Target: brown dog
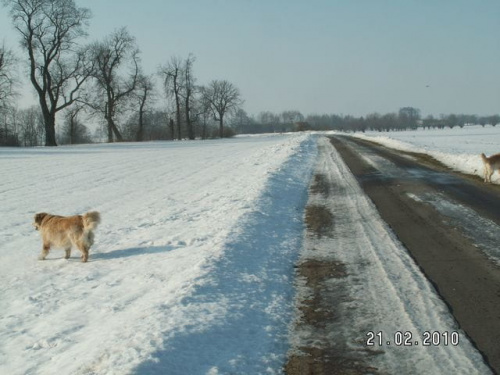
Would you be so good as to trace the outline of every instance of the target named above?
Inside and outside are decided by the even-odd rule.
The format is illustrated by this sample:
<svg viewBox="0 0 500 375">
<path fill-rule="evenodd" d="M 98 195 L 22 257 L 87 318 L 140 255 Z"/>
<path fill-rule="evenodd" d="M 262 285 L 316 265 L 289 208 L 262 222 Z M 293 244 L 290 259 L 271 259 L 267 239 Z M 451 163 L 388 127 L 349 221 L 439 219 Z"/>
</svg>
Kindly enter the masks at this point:
<svg viewBox="0 0 500 375">
<path fill-rule="evenodd" d="M 87 262 L 89 254 L 89 250 L 94 241 L 94 235 L 93 231 L 101 221 L 99 212 L 94 211 L 79 215 L 66 217 L 48 214 L 49 213 L 36 213 L 33 224 L 41 233 L 43 244 L 43 249 L 39 259 L 44 261 L 51 247 L 62 248 L 66 251 L 65 259 L 70 258 L 72 246 L 76 246 L 82 254 L 81 257 L 82 262 Z"/>
<path fill-rule="evenodd" d="M 483 152 L 481 156 L 484 166 L 484 182 L 490 182 L 491 184 L 491 178 L 496 169 L 500 171 L 500 153 L 498 154 L 493 155 L 487 158 Z"/>
</svg>

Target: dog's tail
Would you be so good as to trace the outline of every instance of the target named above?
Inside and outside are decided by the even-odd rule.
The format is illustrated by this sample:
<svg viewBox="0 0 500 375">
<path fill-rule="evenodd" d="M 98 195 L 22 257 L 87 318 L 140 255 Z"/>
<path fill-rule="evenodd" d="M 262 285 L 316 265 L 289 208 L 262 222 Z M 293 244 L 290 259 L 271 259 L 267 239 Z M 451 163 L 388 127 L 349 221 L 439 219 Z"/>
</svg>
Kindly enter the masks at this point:
<svg viewBox="0 0 500 375">
<path fill-rule="evenodd" d="M 100 213 L 96 211 L 86 212 L 82 217 L 83 217 L 83 225 L 85 230 L 90 231 L 95 229 L 101 221 Z"/>
<path fill-rule="evenodd" d="M 488 159 L 484 153 L 481 153 L 481 157 L 483 161 L 483 163 L 487 163 L 488 161 Z"/>
</svg>

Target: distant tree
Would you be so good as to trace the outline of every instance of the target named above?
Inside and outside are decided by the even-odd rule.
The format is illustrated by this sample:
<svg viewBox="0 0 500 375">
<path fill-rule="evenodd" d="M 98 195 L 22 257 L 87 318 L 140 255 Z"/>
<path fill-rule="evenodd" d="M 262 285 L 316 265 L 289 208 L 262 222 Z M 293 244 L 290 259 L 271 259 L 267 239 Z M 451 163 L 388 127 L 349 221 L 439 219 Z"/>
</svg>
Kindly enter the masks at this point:
<svg viewBox="0 0 500 375">
<path fill-rule="evenodd" d="M 301 122 L 304 121 L 304 117 L 301 113 L 300 111 L 292 110 L 282 111 L 281 116 L 282 120 L 284 124 L 293 124 L 297 122 Z"/>
<path fill-rule="evenodd" d="M 246 129 L 248 129 L 253 126 L 255 122 L 254 121 L 247 113 L 244 109 L 240 108 L 235 111 L 233 115 L 230 119 L 230 123 L 231 127 L 235 129 L 238 133 L 244 133 Z"/>
<path fill-rule="evenodd" d="M 308 124 L 310 124 L 313 129 L 320 130 L 329 130 L 334 129 L 335 126 L 339 127 L 339 124 L 344 124 L 344 119 L 339 117 L 339 121 L 337 122 L 333 115 L 331 116 L 325 114 L 323 115 L 316 114 L 312 114 L 307 116 L 305 120 Z"/>
<path fill-rule="evenodd" d="M 394 130 L 398 128 L 398 115 L 395 113 L 390 113 L 386 114 L 381 117 L 381 121 L 384 125 L 385 131 Z"/>
<path fill-rule="evenodd" d="M 138 80 L 138 84 L 135 96 L 137 100 L 139 105 L 138 116 L 138 127 L 136 135 L 135 140 L 140 142 L 144 140 L 144 122 L 145 112 L 147 107 L 148 101 L 152 98 L 153 94 L 154 86 L 152 78 L 147 76 L 141 75 Z"/>
<path fill-rule="evenodd" d="M 456 115 L 457 117 L 457 125 L 461 128 L 463 128 L 465 126 L 466 122 L 466 116 L 462 114 Z"/>
<path fill-rule="evenodd" d="M 371 113 L 366 116 L 366 124 L 367 128 L 373 131 L 382 131 L 384 124 L 382 123 L 380 114 L 376 113 Z"/>
<path fill-rule="evenodd" d="M 213 120 L 213 115 L 210 102 L 206 96 L 202 95 L 195 103 L 196 121 L 199 125 L 201 138 L 204 139 L 208 138 L 209 134 L 208 133 L 208 129 L 211 124 Z"/>
<path fill-rule="evenodd" d="M 209 83 L 210 84 L 202 89 L 202 94 L 204 98 L 209 104 L 215 119 L 219 124 L 219 136 L 224 138 L 224 116 L 228 113 L 237 109 L 243 102 L 240 96 L 239 90 L 231 83 L 225 80 L 214 80 Z"/>
<path fill-rule="evenodd" d="M 16 87 L 17 83 L 16 68 L 17 60 L 13 52 L 5 47 L 3 44 L 0 48 L 0 111 L 7 109 L 11 103 L 12 99 L 17 95 Z"/>
<path fill-rule="evenodd" d="M 0 146 L 16 147 L 21 145 L 20 144 L 17 134 L 13 133 L 8 129 L 2 128 L 0 128 Z"/>
<path fill-rule="evenodd" d="M 279 131 L 279 128 L 281 124 L 280 116 L 270 111 L 261 111 L 257 116 L 257 122 L 261 124 L 263 131 L 270 132 Z"/>
<path fill-rule="evenodd" d="M 18 121 L 18 112 L 16 108 L 12 106 L 6 106 L 0 109 L 0 120 L 3 122 L 0 127 L 0 146 L 21 146 L 19 137 L 17 119 Z"/>
<path fill-rule="evenodd" d="M 120 142 L 124 140 L 117 124 L 117 115 L 124 112 L 129 99 L 136 88 L 140 76 L 139 57 L 139 50 L 136 46 L 134 37 L 130 35 L 127 29 L 124 27 L 117 30 L 100 42 L 95 42 L 91 47 L 91 54 L 95 67 L 93 72 L 94 84 L 87 93 L 83 102 L 91 108 L 94 114 L 103 116 L 107 126 L 107 139 L 110 144 L 115 139 Z"/>
<path fill-rule="evenodd" d="M 412 107 L 404 107 L 399 109 L 399 121 L 402 128 L 409 128 L 416 129 L 418 125 L 418 121 L 420 120 L 420 110 Z"/>
<path fill-rule="evenodd" d="M 446 117 L 444 120 L 447 126 L 451 129 L 459 125 L 459 120 L 458 116 L 454 114 L 451 114 L 447 116 Z"/>
<path fill-rule="evenodd" d="M 154 110 L 147 113 L 147 119 L 148 127 L 144 129 L 146 130 L 145 135 L 146 139 L 153 140 L 165 140 L 169 138 L 168 129 L 169 128 L 164 125 L 168 124 L 169 115 L 165 111 L 159 110 Z"/>
<path fill-rule="evenodd" d="M 428 115 L 427 117 L 422 120 L 422 126 L 425 128 L 429 129 L 435 126 L 436 122 L 435 118 L 431 115 Z"/>
<path fill-rule="evenodd" d="M 65 113 L 61 137 L 60 138 L 60 143 L 65 144 L 75 144 L 92 143 L 92 138 L 87 127 L 80 122 L 79 117 L 84 108 L 83 105 L 78 103 L 70 107 L 68 111 Z"/>
<path fill-rule="evenodd" d="M 12 51 L 6 48 L 4 44 L 0 48 L 0 119 L 2 120 L 2 124 L 0 127 L 0 146 L 20 146 L 15 121 L 16 108 L 13 105 L 13 100 L 17 95 L 18 93 L 16 89 L 18 84 L 16 66 L 17 60 Z"/>
<path fill-rule="evenodd" d="M 183 75 L 183 63 L 181 59 L 177 57 L 172 57 L 170 61 L 159 69 L 159 75 L 162 76 L 165 93 L 168 99 L 173 98 L 175 103 L 175 112 L 177 131 L 177 136 L 178 140 L 182 140 L 181 129 L 181 95 Z"/>
<path fill-rule="evenodd" d="M 479 123 L 479 119 L 477 115 L 467 115 L 466 117 L 465 115 L 466 121 L 466 123 L 470 125 L 474 125 Z"/>
<path fill-rule="evenodd" d="M 310 124 L 308 122 L 304 121 L 296 121 L 298 122 L 294 122 L 295 130 L 300 132 L 305 131 L 312 130 L 312 128 Z"/>
<path fill-rule="evenodd" d="M 478 122 L 482 127 L 486 127 L 485 126 L 488 122 L 488 118 L 485 116 L 483 116 L 478 118 Z"/>
<path fill-rule="evenodd" d="M 351 121 L 351 127 L 356 131 L 362 131 L 363 133 L 366 131 L 367 127 L 366 121 L 365 121 L 364 117 L 361 117 L 357 118 L 353 118 Z"/>
<path fill-rule="evenodd" d="M 489 120 L 488 121 L 492 126 L 496 126 L 499 122 L 500 124 L 500 115 L 491 115 L 493 116 L 489 116 Z"/>
<path fill-rule="evenodd" d="M 193 73 L 193 64 L 195 60 L 194 56 L 190 54 L 186 59 L 184 63 L 182 74 L 182 87 L 181 94 L 183 98 L 184 106 L 184 114 L 188 136 L 189 139 L 191 140 L 195 139 L 195 134 L 193 124 L 193 120 L 191 114 L 194 100 L 194 96 L 196 92 L 195 79 Z"/>
<path fill-rule="evenodd" d="M 282 125 L 281 131 L 291 131 L 296 127 L 300 128 L 304 130 L 310 130 L 303 128 L 311 125 L 305 126 L 304 116 L 298 111 L 294 110 L 290 110 L 281 112 L 281 116 L 283 127 Z M 301 125 L 298 124 L 301 123 Z"/>
<path fill-rule="evenodd" d="M 21 36 L 22 45 L 27 54 L 29 63 L 30 79 L 37 94 L 44 121 L 46 146 L 56 146 L 55 122 L 57 113 L 71 105 L 77 98 L 77 93 L 89 76 L 91 70 L 88 65 L 87 54 L 76 47 L 78 39 L 86 35 L 85 29 L 90 18 L 90 11 L 86 8 L 78 8 L 73 0 L 3 0 L 4 4 L 10 8 L 10 14 L 15 28 Z"/>
<path fill-rule="evenodd" d="M 19 115 L 20 139 L 22 145 L 31 147 L 34 146 L 38 146 L 43 144 L 43 140 L 45 137 L 45 129 L 43 115 L 39 107 L 35 106 L 30 107 L 20 111 Z"/>
</svg>

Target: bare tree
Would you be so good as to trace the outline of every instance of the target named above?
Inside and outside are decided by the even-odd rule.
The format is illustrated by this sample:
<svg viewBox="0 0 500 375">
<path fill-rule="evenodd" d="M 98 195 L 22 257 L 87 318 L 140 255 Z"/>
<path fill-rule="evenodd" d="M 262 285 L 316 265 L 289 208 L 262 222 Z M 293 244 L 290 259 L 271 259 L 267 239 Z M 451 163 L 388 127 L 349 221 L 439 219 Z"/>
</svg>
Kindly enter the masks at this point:
<svg viewBox="0 0 500 375">
<path fill-rule="evenodd" d="M 194 56 L 190 54 L 184 62 L 184 67 L 182 73 L 183 77 L 182 82 L 182 89 L 181 94 L 184 100 L 184 109 L 187 132 L 188 132 L 188 137 L 191 141 L 195 139 L 195 134 L 193 124 L 193 120 L 191 114 L 193 103 L 194 96 L 196 89 L 195 83 L 195 79 L 193 75 L 193 69 L 192 67 L 195 60 Z"/>
<path fill-rule="evenodd" d="M 173 140 L 175 139 L 175 127 L 174 120 L 170 117 L 168 117 L 168 126 L 170 133 L 170 139 Z"/>
<path fill-rule="evenodd" d="M 14 120 L 16 111 L 15 107 L 13 105 L 13 99 L 18 95 L 17 88 L 18 81 L 16 71 L 17 58 L 11 50 L 2 45 L 0 48 L 0 117 L 3 123 L 0 129 L 0 146 L 18 146 L 19 142 Z"/>
<path fill-rule="evenodd" d="M 301 112 L 294 110 L 287 110 L 289 111 L 284 111 L 281 113 L 281 117 L 283 122 L 283 124 L 290 125 L 298 122 L 302 122 L 304 121 L 304 117 L 301 113 Z"/>
<path fill-rule="evenodd" d="M 203 99 L 210 103 L 210 107 L 214 116 L 215 120 L 219 122 L 219 135 L 222 139 L 224 135 L 224 116 L 228 113 L 238 108 L 243 102 L 240 97 L 240 92 L 233 84 L 225 80 L 214 80 L 209 83 L 210 84 L 202 89 Z"/>
<path fill-rule="evenodd" d="M 0 107 L 0 118 L 3 124 L 0 127 L 0 146 L 20 146 L 19 130 L 18 123 L 18 111 L 16 107 L 7 105 L 4 108 Z"/>
<path fill-rule="evenodd" d="M 95 85 L 87 94 L 83 101 L 93 110 L 94 114 L 99 114 L 103 116 L 107 125 L 107 132 L 108 142 L 113 142 L 115 136 L 117 141 L 123 141 L 123 137 L 116 123 L 116 117 L 119 109 L 124 107 L 127 101 L 131 96 L 137 85 L 140 73 L 139 61 L 139 49 L 136 47 L 135 40 L 124 27 L 115 31 L 103 41 L 94 43 L 91 47 L 91 51 L 92 59 L 95 65 L 93 76 Z"/>
<path fill-rule="evenodd" d="M 251 127 L 254 123 L 253 119 L 249 116 L 245 110 L 241 108 L 240 108 L 235 111 L 234 112 L 230 119 L 230 125 L 235 129 L 237 133 L 242 133 L 244 132 Z"/>
<path fill-rule="evenodd" d="M 16 89 L 17 80 L 16 73 L 16 66 L 17 60 L 12 51 L 6 48 L 4 44 L 0 48 L 0 110 L 6 109 L 10 104 L 12 98 L 16 96 L 17 93 L 15 89 Z"/>
<path fill-rule="evenodd" d="M 43 144 L 43 140 L 45 131 L 43 115 L 39 107 L 35 106 L 32 106 L 28 108 L 20 111 L 19 115 L 20 135 L 20 139 L 23 146 L 38 146 Z"/>
<path fill-rule="evenodd" d="M 65 114 L 65 120 L 63 126 L 63 131 L 62 138 L 59 139 L 63 141 L 61 143 L 73 144 L 90 143 L 92 142 L 88 129 L 80 120 L 80 115 L 84 108 L 83 103 L 76 103 L 69 108 Z"/>
<path fill-rule="evenodd" d="M 148 100 L 152 97 L 153 89 L 154 91 L 154 85 L 151 77 L 147 76 L 141 75 L 138 80 L 138 86 L 135 95 L 138 101 L 139 106 L 138 117 L 138 128 L 136 136 L 136 141 L 143 141 L 144 135 L 144 113 L 145 113 Z"/>
<path fill-rule="evenodd" d="M 282 125 L 280 120 L 280 116 L 272 112 L 268 111 L 264 111 L 259 113 L 257 117 L 257 121 L 268 131 L 274 132 L 275 131 L 279 131 Z"/>
<path fill-rule="evenodd" d="M 421 117 L 420 114 L 420 110 L 416 108 L 410 107 L 404 107 L 399 109 L 399 117 L 400 127 L 405 128 L 411 128 L 416 129 L 419 121 Z"/>
<path fill-rule="evenodd" d="M 30 80 L 37 93 L 44 121 L 46 146 L 56 146 L 55 125 L 57 113 L 69 106 L 77 99 L 77 93 L 90 74 L 91 69 L 87 65 L 86 53 L 77 47 L 77 40 L 86 35 L 85 30 L 91 15 L 89 9 L 77 7 L 73 0 L 2 0 L 10 9 L 10 14 L 15 28 L 21 36 L 21 44 L 27 53 L 29 61 Z"/>
<path fill-rule="evenodd" d="M 177 132 L 177 136 L 178 140 L 181 140 L 181 94 L 183 74 L 182 60 L 177 57 L 172 57 L 170 61 L 159 69 L 159 73 L 162 77 L 165 91 L 167 98 L 173 98 L 175 102 L 175 109 Z"/>
</svg>

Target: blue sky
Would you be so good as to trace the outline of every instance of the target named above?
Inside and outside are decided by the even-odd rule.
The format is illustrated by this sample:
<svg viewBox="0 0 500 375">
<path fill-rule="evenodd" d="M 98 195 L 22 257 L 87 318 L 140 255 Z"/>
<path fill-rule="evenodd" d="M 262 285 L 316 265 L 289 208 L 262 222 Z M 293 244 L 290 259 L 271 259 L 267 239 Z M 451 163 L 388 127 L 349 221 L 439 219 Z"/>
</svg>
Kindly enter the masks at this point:
<svg viewBox="0 0 500 375">
<path fill-rule="evenodd" d="M 199 85 L 214 79 L 226 79 L 238 86 L 245 101 L 244 108 L 252 115 L 264 110 L 279 112 L 293 108 L 304 113 L 329 113 L 363 115 L 374 112 L 393 112 L 404 106 L 421 108 L 422 114 L 461 113 L 491 114 L 500 112 L 500 1 L 496 0 L 302 0 L 142 0 L 83 0 L 76 3 L 91 9 L 93 14 L 89 30 L 89 40 L 100 39 L 118 27 L 126 26 L 137 39 L 145 71 L 151 74 L 172 56 L 186 57 L 190 52 L 196 56 L 195 71 Z M 2 7 L 0 17 L 0 40 L 8 46 L 18 48 L 18 38 L 10 26 L 6 10 Z"/>
</svg>

